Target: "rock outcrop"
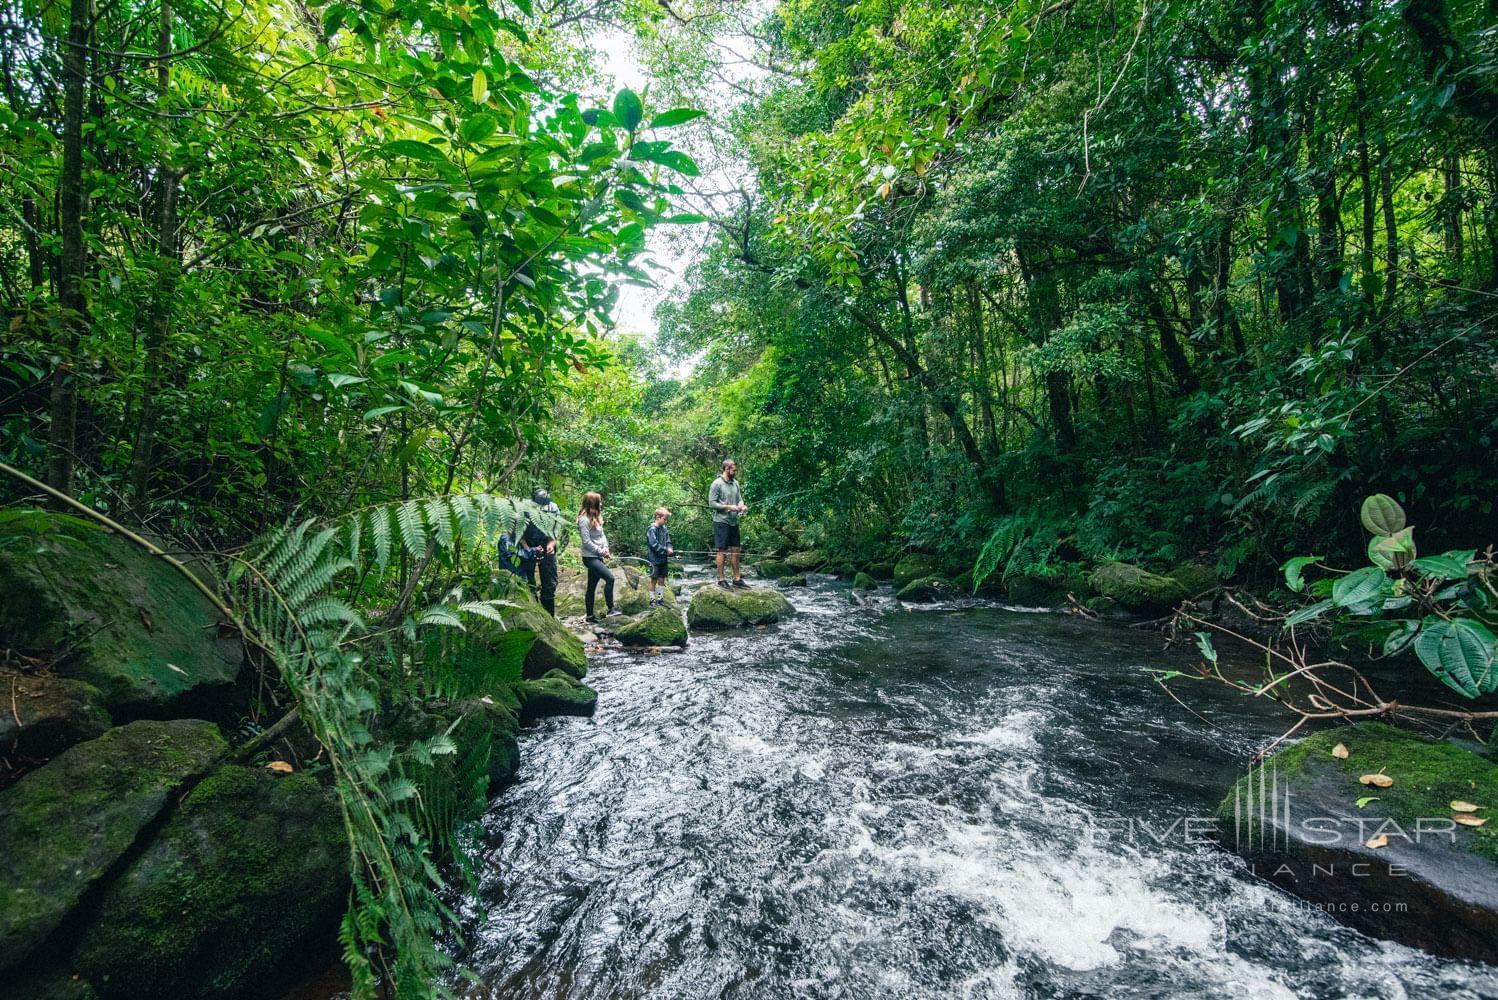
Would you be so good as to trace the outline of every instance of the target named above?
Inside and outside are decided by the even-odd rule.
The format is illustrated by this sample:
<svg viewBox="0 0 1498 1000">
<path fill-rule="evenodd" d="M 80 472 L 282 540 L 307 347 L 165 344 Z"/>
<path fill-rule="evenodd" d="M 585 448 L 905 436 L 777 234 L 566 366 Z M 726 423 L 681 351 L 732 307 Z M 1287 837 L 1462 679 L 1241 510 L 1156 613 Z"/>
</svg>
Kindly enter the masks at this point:
<svg viewBox="0 0 1498 1000">
<path fill-rule="evenodd" d="M 859 590 L 875 590 L 878 586 L 876 579 L 868 573 L 860 571 L 854 576 L 853 585 L 854 589 Z"/>
<path fill-rule="evenodd" d="M 224 627 L 222 613 L 173 566 L 125 538 L 76 518 L 53 514 L 40 519 L 25 543 L 0 547 L 0 645 L 28 656 L 49 659 L 56 675 L 89 683 L 102 694 L 106 707 L 117 718 L 201 714 L 216 717 L 233 692 L 244 659 L 238 636 Z"/>
<path fill-rule="evenodd" d="M 523 669 L 525 678 L 539 678 L 555 668 L 580 679 L 586 675 L 586 655 L 582 642 L 559 621 L 543 608 L 522 580 L 509 573 L 500 573 L 493 587 L 493 596 L 510 604 L 499 611 L 506 629 L 527 631 L 535 635 L 535 640 L 526 654 Z M 480 638 L 500 628 L 498 623 L 486 623 L 479 619 L 469 626 Z"/>
<path fill-rule="evenodd" d="M 938 576 L 928 576 L 911 581 L 897 590 L 896 597 L 901 601 L 913 603 L 929 603 L 948 599 L 957 595 L 958 591 L 950 582 Z"/>
<path fill-rule="evenodd" d="M 685 646 L 687 642 L 687 629 L 679 609 L 673 605 L 669 604 L 654 608 L 614 630 L 613 637 L 625 646 L 647 647 Z"/>
<path fill-rule="evenodd" d="M 44 762 L 71 745 L 100 736 L 110 727 L 111 720 L 99 690 L 86 682 L 51 675 L 0 672 L 0 699 L 8 697 L 7 711 L 0 711 L 0 753 L 27 761 Z"/>
<path fill-rule="evenodd" d="M 158 818 L 177 789 L 208 770 L 227 748 L 216 726 L 202 720 L 138 721 L 75 745 L 0 794 L 0 971 L 23 961 L 63 920 L 91 886 L 133 846 L 144 829 Z"/>
<path fill-rule="evenodd" d="M 915 580 L 928 577 L 940 576 L 941 568 L 936 557 L 923 553 L 909 553 L 900 559 L 891 570 L 894 587 L 897 592 Z"/>
<path fill-rule="evenodd" d="M 348 850 L 336 803 L 315 779 L 304 774 L 277 775 L 263 768 L 229 765 L 213 771 L 188 793 L 158 836 L 107 890 L 80 939 L 72 966 L 104 997 L 227 997 L 270 994 L 293 979 L 309 955 L 308 941 L 327 934 L 348 902 Z"/>
<path fill-rule="evenodd" d="M 1146 615 L 1159 615 L 1167 613 L 1190 595 L 1181 583 L 1170 577 L 1153 573 L 1133 564 L 1116 562 L 1101 565 L 1091 573 L 1090 584 L 1098 593 L 1116 602 L 1118 606 L 1132 613 Z"/>
<path fill-rule="evenodd" d="M 790 615 L 794 610 L 788 600 L 778 591 L 767 588 L 727 589 L 709 585 L 700 587 L 692 596 L 688 609 L 687 624 L 693 629 L 714 630 L 772 623 Z"/>
<path fill-rule="evenodd" d="M 1498 765 L 1450 743 L 1429 741 L 1383 724 L 1367 723 L 1320 732 L 1278 753 L 1238 783 L 1218 808 L 1218 830 L 1223 845 L 1247 858 L 1256 874 L 1319 904 L 1361 930 L 1439 954 L 1493 963 L 1498 960 L 1498 828 Z M 1379 774 L 1393 782 L 1386 787 L 1362 783 L 1362 776 Z M 1482 824 L 1466 827 L 1458 817 Z"/>
<path fill-rule="evenodd" d="M 593 715 L 597 705 L 597 692 L 563 671 L 555 670 L 541 678 L 525 681 L 521 688 L 521 717 L 524 722 L 529 722 L 545 717 L 566 715 L 587 717 Z"/>
</svg>

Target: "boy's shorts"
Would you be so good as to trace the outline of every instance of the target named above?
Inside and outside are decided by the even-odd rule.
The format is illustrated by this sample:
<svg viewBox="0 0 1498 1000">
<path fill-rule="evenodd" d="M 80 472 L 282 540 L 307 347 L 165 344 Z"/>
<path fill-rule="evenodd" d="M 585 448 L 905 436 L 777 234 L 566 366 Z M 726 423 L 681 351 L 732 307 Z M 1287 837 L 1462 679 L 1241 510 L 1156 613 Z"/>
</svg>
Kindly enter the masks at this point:
<svg viewBox="0 0 1498 1000">
<path fill-rule="evenodd" d="M 714 546 L 717 551 L 725 551 L 730 549 L 741 548 L 740 531 L 738 524 L 728 524 L 720 522 L 714 522 Z"/>
<path fill-rule="evenodd" d="M 667 576 L 667 564 L 663 562 L 661 563 L 650 563 L 650 579 L 655 582 L 662 582 L 666 580 Z"/>
</svg>

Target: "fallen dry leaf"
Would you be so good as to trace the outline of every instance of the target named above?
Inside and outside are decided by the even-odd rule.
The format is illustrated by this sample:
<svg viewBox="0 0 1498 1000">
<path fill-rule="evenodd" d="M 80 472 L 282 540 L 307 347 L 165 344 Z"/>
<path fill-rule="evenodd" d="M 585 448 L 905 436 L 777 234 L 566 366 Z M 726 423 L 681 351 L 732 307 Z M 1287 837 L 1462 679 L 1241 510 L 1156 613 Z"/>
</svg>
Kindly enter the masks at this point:
<svg viewBox="0 0 1498 1000">
<path fill-rule="evenodd" d="M 1381 834 L 1366 841 L 1365 846 L 1372 849 L 1377 849 L 1385 847 L 1388 842 L 1388 836 Z"/>
<path fill-rule="evenodd" d="M 1349 755 L 1349 750 L 1345 745 L 1340 742 L 1334 746 L 1331 752 L 1333 756 L 1339 759 L 1347 759 Z"/>
<path fill-rule="evenodd" d="M 1477 811 L 1479 806 L 1463 800 L 1454 800 L 1449 803 L 1451 811 L 1459 813 L 1473 813 Z"/>
<path fill-rule="evenodd" d="M 293 765 L 283 760 L 277 760 L 269 762 L 266 766 L 266 769 L 275 773 L 293 773 L 294 769 Z"/>
<path fill-rule="evenodd" d="M 1479 827 L 1485 825 L 1486 819 L 1467 813 L 1453 813 L 1452 818 L 1455 822 L 1468 827 Z"/>
<path fill-rule="evenodd" d="M 1382 773 L 1376 773 L 1372 774 L 1364 774 L 1359 779 L 1362 784 L 1380 788 L 1389 788 L 1394 784 L 1394 780 L 1389 776 Z"/>
</svg>

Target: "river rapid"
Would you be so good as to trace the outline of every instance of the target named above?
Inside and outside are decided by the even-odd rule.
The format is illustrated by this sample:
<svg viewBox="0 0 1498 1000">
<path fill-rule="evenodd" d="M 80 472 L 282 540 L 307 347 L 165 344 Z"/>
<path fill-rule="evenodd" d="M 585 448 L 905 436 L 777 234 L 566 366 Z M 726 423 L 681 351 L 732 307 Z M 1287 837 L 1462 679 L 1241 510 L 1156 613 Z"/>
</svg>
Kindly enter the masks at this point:
<svg viewBox="0 0 1498 1000">
<path fill-rule="evenodd" d="M 476 998 L 1421 997 L 1498 997 L 1498 969 L 1441 959 L 1362 935 L 1247 874 L 1241 861 L 1204 842 L 1202 826 L 1247 759 L 1288 724 L 1272 707 L 1202 683 L 1185 688 L 1196 718 L 1151 683 L 1146 669 L 1172 667 L 1158 636 L 1042 612 L 971 602 L 903 608 L 885 593 L 856 608 L 846 585 L 815 577 L 812 588 L 789 590 L 797 617 L 761 631 L 694 637 L 686 651 L 650 656 L 618 651 L 594 656 L 588 680 L 600 693 L 595 719 L 549 719 L 525 736 L 521 776 L 494 801 L 479 830 L 477 892 L 461 901 L 467 944 L 453 957 L 474 976 L 450 984 L 460 996 Z"/>
</svg>

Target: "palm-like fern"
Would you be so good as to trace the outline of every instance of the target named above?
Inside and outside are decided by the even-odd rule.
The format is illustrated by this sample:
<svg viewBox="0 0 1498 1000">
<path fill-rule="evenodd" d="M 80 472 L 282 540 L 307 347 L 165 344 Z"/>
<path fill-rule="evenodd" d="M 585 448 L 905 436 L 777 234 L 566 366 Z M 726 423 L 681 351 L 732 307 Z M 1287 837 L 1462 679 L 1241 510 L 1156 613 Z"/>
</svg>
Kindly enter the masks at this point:
<svg viewBox="0 0 1498 1000">
<path fill-rule="evenodd" d="M 464 544 L 472 551 L 527 517 L 555 536 L 561 519 L 527 502 L 485 494 L 463 494 L 370 507 L 322 526 L 308 521 L 276 529 L 237 557 L 229 577 L 231 597 L 242 623 L 293 693 L 301 717 L 328 753 L 350 846 L 355 897 L 340 934 L 358 994 L 371 995 L 382 976 L 400 996 L 429 995 L 445 962 L 435 942 L 453 920 L 440 895 L 443 885 L 436 866 L 434 846 L 451 848 L 451 830 L 459 814 L 450 795 L 472 797 L 479 756 L 487 763 L 487 743 L 458 760 L 456 744 L 446 731 L 398 750 L 374 736 L 374 718 L 385 693 L 421 663 L 422 651 L 447 645 L 422 642 L 424 629 L 461 629 L 469 615 L 499 620 L 498 602 L 465 600 L 457 590 L 416 612 L 406 606 L 421 572 L 431 563 L 453 565 Z M 356 605 L 390 599 L 372 626 Z M 405 580 L 393 580 L 402 561 L 408 567 Z M 462 783 L 463 789 L 444 787 L 447 778 Z"/>
</svg>

